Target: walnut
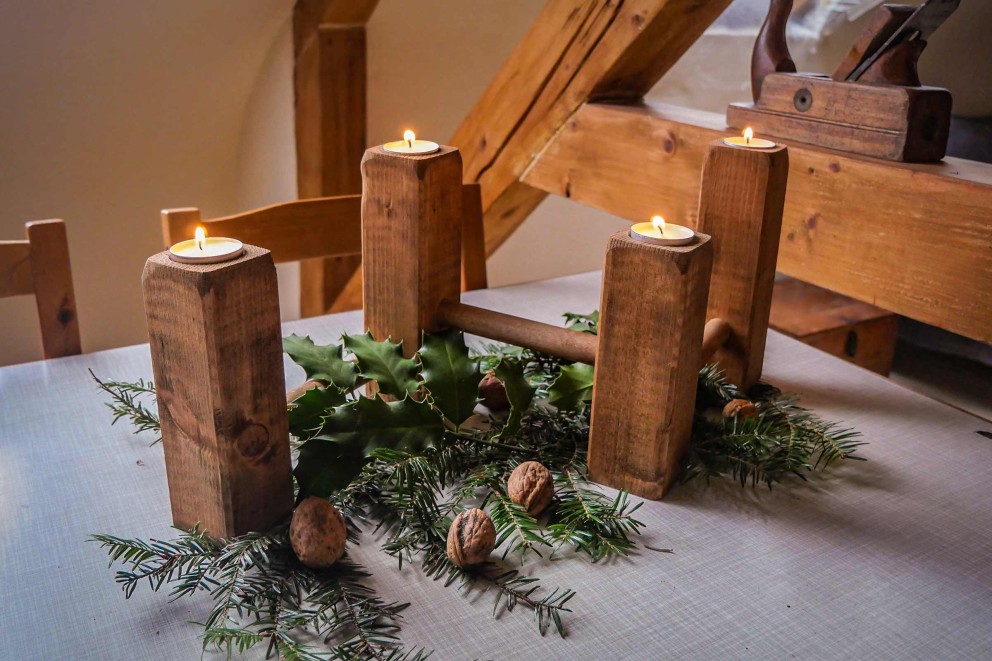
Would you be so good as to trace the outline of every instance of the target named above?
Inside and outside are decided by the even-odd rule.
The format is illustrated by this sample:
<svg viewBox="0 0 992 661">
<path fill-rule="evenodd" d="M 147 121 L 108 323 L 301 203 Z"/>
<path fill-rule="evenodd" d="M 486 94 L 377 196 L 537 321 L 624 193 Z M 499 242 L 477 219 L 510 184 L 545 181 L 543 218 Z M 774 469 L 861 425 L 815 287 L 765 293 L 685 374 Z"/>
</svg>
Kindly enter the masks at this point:
<svg viewBox="0 0 992 661">
<path fill-rule="evenodd" d="M 449 529 L 447 539 L 447 556 L 453 564 L 462 567 L 466 567 L 479 564 L 486 561 L 495 547 L 496 533 L 495 528 L 489 516 L 481 509 L 473 508 L 462 512 L 455 518 Z"/>
<path fill-rule="evenodd" d="M 723 408 L 723 416 L 727 418 L 753 419 L 759 417 L 759 412 L 756 406 L 750 401 L 743 399 L 733 399 Z"/>
<path fill-rule="evenodd" d="M 287 392 L 287 403 L 291 403 L 303 395 L 310 390 L 320 387 L 323 388 L 329 385 L 327 382 L 315 379 L 309 379 L 299 386 Z"/>
<path fill-rule="evenodd" d="M 554 496 L 553 479 L 549 470 L 539 462 L 533 461 L 526 461 L 517 466 L 510 475 L 507 486 L 507 493 L 513 502 L 524 507 L 530 515 L 537 516 L 547 508 Z"/>
<path fill-rule="evenodd" d="M 479 393 L 482 404 L 493 413 L 508 410 L 510 406 L 504 385 L 495 375 L 494 370 L 490 370 L 485 373 L 479 385 Z"/>
<path fill-rule="evenodd" d="M 343 516 L 337 508 L 324 499 L 311 496 L 298 505 L 292 517 L 289 534 L 292 548 L 303 565 L 314 569 L 327 568 L 334 564 L 344 553 L 346 541 L 346 526 Z"/>
</svg>

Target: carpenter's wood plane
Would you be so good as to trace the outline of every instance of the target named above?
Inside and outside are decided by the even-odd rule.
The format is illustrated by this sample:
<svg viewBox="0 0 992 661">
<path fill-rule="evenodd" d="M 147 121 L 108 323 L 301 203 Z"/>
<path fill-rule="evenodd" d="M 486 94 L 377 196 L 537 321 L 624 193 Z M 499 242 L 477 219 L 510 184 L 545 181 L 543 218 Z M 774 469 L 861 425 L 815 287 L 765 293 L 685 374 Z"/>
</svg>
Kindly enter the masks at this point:
<svg viewBox="0 0 992 661">
<path fill-rule="evenodd" d="M 944 158 L 948 139 L 953 96 L 945 89 L 921 85 L 916 64 L 930 36 L 956 9 L 961 0 L 928 0 L 919 7 L 888 4 L 879 8 L 871 23 L 833 76 L 797 73 L 786 42 L 786 25 L 794 0 L 771 0 L 768 15 L 755 42 L 751 70 L 754 104 L 730 104 L 726 115 L 729 126 L 736 128 L 750 127 L 760 133 L 889 160 L 912 162 L 934 162 Z"/>
</svg>

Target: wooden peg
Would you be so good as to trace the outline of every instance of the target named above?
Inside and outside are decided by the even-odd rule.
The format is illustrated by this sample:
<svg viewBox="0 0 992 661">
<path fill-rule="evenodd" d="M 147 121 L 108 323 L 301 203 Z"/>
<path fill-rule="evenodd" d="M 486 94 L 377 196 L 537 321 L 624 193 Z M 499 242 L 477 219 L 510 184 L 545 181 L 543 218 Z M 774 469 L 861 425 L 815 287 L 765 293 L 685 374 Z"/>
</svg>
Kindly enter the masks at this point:
<svg viewBox="0 0 992 661">
<path fill-rule="evenodd" d="M 712 260 L 712 245 L 709 236 L 697 233 L 697 242 L 684 246 L 660 246 L 637 242 L 624 230 L 613 235 L 608 242 L 603 279 L 600 322 L 588 456 L 590 477 L 595 481 L 651 499 L 661 499 L 674 484 L 690 441 Z"/>
<path fill-rule="evenodd" d="M 462 235 L 462 163 L 459 150 L 443 145 L 438 152 L 427 154 L 397 154 L 376 146 L 367 150 L 361 164 L 363 179 L 362 223 L 363 269 L 365 324 L 376 339 L 402 342 L 405 355 L 412 356 L 419 347 L 421 331 L 439 329 L 438 308 L 443 299 L 458 301 L 460 296 Z"/>
<path fill-rule="evenodd" d="M 763 150 L 729 146 L 719 139 L 710 145 L 703 167 L 698 217 L 698 230 L 713 236 L 713 267 L 707 318 L 721 318 L 730 325 L 731 335 L 714 356 L 731 382 L 746 390 L 760 378 L 768 326 L 788 173 L 788 152 L 784 146 Z"/>
<path fill-rule="evenodd" d="M 147 260 L 142 283 L 174 524 L 183 527 L 199 526 L 217 538 L 267 530 L 285 518 L 294 506 L 276 273 L 270 252 L 247 244 L 243 256 L 223 263 L 191 265 L 172 261 L 165 251 Z"/>
</svg>

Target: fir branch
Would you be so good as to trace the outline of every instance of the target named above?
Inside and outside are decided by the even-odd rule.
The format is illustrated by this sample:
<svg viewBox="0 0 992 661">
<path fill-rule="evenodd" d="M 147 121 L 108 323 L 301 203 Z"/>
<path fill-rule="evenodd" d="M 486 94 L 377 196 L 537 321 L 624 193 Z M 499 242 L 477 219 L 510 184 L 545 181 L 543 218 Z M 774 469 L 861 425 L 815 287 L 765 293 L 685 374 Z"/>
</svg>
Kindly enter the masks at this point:
<svg viewBox="0 0 992 661">
<path fill-rule="evenodd" d="M 137 434 L 146 431 L 155 431 L 158 435 L 151 445 L 161 442 L 160 420 L 157 413 L 146 407 L 144 403 L 138 400 L 145 395 L 154 397 L 155 391 L 153 382 L 140 379 L 136 382 L 114 381 L 101 381 L 91 370 L 87 370 L 98 385 L 98 388 L 109 395 L 112 400 L 105 405 L 113 412 L 113 419 L 111 424 L 116 424 L 121 418 L 127 418 L 135 428 L 133 433 Z"/>
<path fill-rule="evenodd" d="M 638 533 L 644 524 L 632 516 L 642 503 L 631 504 L 627 492 L 621 491 L 612 499 L 601 492 L 582 486 L 586 481 L 571 468 L 566 468 L 555 475 L 559 502 L 553 513 L 554 522 L 548 526 L 548 536 L 558 542 L 553 552 L 557 551 L 565 545 L 570 544 L 589 555 L 594 563 L 605 558 L 629 555 L 636 545 L 630 536 Z"/>
</svg>

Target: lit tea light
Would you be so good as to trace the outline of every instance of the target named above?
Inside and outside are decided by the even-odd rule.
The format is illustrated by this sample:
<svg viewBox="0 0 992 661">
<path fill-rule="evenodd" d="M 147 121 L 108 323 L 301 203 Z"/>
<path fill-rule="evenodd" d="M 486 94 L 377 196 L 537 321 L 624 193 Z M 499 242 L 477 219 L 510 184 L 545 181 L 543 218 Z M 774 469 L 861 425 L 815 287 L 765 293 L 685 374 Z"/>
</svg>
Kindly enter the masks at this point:
<svg viewBox="0 0 992 661">
<path fill-rule="evenodd" d="M 403 140 L 386 143 L 383 147 L 385 151 L 404 154 L 429 154 L 437 151 L 441 148 L 437 143 L 430 141 L 417 139 L 415 134 L 411 129 L 404 132 Z"/>
<path fill-rule="evenodd" d="M 207 237 L 205 230 L 202 226 L 195 229 L 195 239 L 186 240 L 173 245 L 169 250 L 169 257 L 174 261 L 190 264 L 204 264 L 217 263 L 236 259 L 244 253 L 244 247 L 242 242 L 235 239 L 220 237 Z"/>
<path fill-rule="evenodd" d="M 637 241 L 657 245 L 674 246 L 691 244 L 695 238 L 695 232 L 687 227 L 668 223 L 660 216 L 656 215 L 648 222 L 634 224 L 630 231 L 630 237 Z"/>
<path fill-rule="evenodd" d="M 723 139 L 726 145 L 750 148 L 753 149 L 771 149 L 777 147 L 776 143 L 769 140 L 754 137 L 754 131 L 749 127 L 744 130 L 742 137 L 733 137 Z"/>
</svg>

